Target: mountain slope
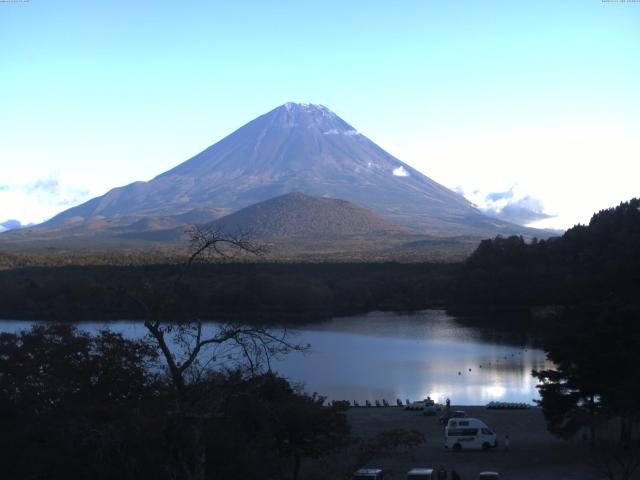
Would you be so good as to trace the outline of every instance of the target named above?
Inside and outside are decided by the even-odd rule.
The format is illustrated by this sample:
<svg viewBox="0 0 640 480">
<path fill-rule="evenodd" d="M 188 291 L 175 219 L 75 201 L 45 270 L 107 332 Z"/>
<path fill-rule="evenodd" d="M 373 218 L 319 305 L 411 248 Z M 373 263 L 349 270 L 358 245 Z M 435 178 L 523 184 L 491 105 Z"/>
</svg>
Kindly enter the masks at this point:
<svg viewBox="0 0 640 480">
<path fill-rule="evenodd" d="M 359 204 L 399 224 L 413 227 L 429 233 L 442 235 L 469 234 L 485 235 L 523 233 L 526 229 L 485 216 L 463 197 L 435 182 L 383 150 L 328 109 L 318 105 L 287 103 L 257 118 L 187 161 L 147 182 L 138 182 L 111 190 L 106 194 L 63 212 L 45 224 L 56 225 L 87 220 L 99 216 L 110 217 L 128 215 L 177 215 L 193 209 L 216 209 L 232 212 L 264 200 L 296 191 L 316 196 L 342 199 Z"/>
<path fill-rule="evenodd" d="M 245 232 L 259 238 L 280 237 L 330 237 L 341 236 L 408 233 L 408 229 L 401 227 L 370 211 L 353 203 L 341 200 L 314 197 L 296 192 L 257 203 L 213 222 L 212 228 L 230 233 Z"/>
</svg>

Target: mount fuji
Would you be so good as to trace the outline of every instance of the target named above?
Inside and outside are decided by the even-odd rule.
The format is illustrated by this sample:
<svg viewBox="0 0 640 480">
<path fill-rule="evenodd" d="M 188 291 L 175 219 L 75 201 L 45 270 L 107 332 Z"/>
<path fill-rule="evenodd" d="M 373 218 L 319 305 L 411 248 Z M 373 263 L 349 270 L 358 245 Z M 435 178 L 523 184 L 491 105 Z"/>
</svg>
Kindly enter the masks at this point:
<svg viewBox="0 0 640 480">
<path fill-rule="evenodd" d="M 173 226 L 178 219 L 197 218 L 201 221 L 216 219 L 262 201 L 294 192 L 301 192 L 311 196 L 346 200 L 366 208 L 394 223 L 421 233 L 439 236 L 468 235 L 486 236 L 500 234 L 535 234 L 540 232 L 486 216 L 459 194 L 439 184 L 385 151 L 322 104 L 287 103 L 253 120 L 192 158 L 146 182 L 137 182 L 110 190 L 104 195 L 62 212 L 41 226 L 50 227 L 79 226 L 83 224 L 100 225 L 108 220 L 109 225 L 130 225 L 135 224 Z"/>
</svg>

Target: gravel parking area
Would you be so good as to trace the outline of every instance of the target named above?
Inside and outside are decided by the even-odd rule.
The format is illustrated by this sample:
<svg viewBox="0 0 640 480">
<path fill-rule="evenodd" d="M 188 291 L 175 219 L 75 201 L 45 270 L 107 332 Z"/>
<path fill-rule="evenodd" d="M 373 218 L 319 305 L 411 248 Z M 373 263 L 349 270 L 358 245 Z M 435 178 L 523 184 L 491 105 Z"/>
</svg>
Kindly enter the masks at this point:
<svg viewBox="0 0 640 480">
<path fill-rule="evenodd" d="M 547 432 L 542 412 L 537 408 L 525 410 L 493 410 L 482 407 L 453 406 L 450 408 L 464 410 L 468 416 L 481 419 L 498 434 L 499 447 L 489 452 L 477 451 L 464 451 L 456 453 L 444 448 L 444 428 L 438 421 L 438 416 L 425 416 L 420 412 L 412 412 L 396 407 L 351 408 L 347 413 L 354 435 L 369 437 L 385 430 L 400 428 L 417 430 L 425 434 L 426 443 L 410 451 L 409 455 L 374 460 L 370 466 L 384 468 L 394 480 L 405 479 L 407 470 L 417 467 L 435 467 L 442 464 L 449 473 L 454 467 L 463 480 L 475 480 L 481 471 L 498 471 L 504 480 L 595 480 L 604 478 L 589 465 L 588 449 L 579 441 L 566 442 L 558 439 Z M 504 448 L 505 433 L 510 436 L 510 445 L 508 453 Z"/>
</svg>

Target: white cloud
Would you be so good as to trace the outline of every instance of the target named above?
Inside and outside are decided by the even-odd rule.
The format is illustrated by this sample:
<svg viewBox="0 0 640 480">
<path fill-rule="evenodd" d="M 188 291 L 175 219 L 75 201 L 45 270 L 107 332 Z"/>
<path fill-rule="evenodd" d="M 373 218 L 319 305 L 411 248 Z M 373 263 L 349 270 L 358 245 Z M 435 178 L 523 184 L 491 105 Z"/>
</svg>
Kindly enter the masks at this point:
<svg viewBox="0 0 640 480">
<path fill-rule="evenodd" d="M 409 172 L 402 166 L 400 166 L 395 169 L 392 172 L 394 176 L 405 177 L 406 177 L 410 176 Z"/>
<path fill-rule="evenodd" d="M 458 186 L 454 189 L 473 203 L 481 210 L 488 215 L 510 222 L 522 225 L 530 225 L 536 222 L 555 218 L 557 215 L 545 211 L 545 207 L 540 199 L 533 196 L 521 187 L 514 185 L 507 189 L 496 192 L 486 192 L 477 188 L 467 193 L 462 186 Z"/>
<path fill-rule="evenodd" d="M 81 188 L 60 178 L 59 174 L 53 174 L 23 183 L 7 184 L 0 186 L 0 222 L 10 219 L 17 219 L 24 224 L 42 222 L 66 209 L 76 205 L 86 200 L 92 195 L 88 189 Z"/>
</svg>

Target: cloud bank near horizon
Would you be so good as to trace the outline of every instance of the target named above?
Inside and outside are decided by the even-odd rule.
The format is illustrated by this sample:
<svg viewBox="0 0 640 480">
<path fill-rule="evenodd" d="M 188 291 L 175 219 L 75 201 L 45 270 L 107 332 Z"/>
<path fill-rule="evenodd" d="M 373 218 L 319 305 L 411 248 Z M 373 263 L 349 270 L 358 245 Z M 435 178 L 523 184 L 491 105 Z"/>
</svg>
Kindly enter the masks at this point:
<svg viewBox="0 0 640 480">
<path fill-rule="evenodd" d="M 536 222 L 556 217 L 556 215 L 546 212 L 544 204 L 541 200 L 523 192 L 519 192 L 516 186 L 512 186 L 507 191 L 485 192 L 479 189 L 468 191 L 459 185 L 455 190 L 473 203 L 485 214 L 501 220 L 525 226 L 529 226 Z"/>
<path fill-rule="evenodd" d="M 0 185 L 0 225 L 1 231 L 35 223 L 40 223 L 55 215 L 61 211 L 84 201 L 90 197 L 91 193 L 88 189 L 79 188 L 62 178 L 56 173 L 52 173 L 46 176 L 24 183 L 6 183 Z"/>
</svg>

